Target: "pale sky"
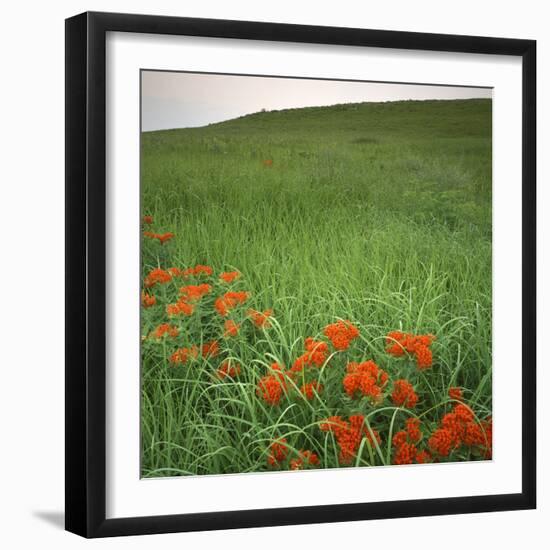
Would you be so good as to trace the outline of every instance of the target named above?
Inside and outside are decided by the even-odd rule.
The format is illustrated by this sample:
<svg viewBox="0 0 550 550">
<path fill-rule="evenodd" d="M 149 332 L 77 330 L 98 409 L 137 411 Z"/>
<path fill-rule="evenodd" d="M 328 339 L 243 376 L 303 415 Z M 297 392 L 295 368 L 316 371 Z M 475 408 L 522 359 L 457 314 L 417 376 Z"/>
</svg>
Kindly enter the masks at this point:
<svg viewBox="0 0 550 550">
<path fill-rule="evenodd" d="M 291 78 L 221 75 L 173 72 L 142 71 L 142 131 L 203 126 L 264 110 L 275 110 L 312 106 L 324 106 L 342 103 L 392 101 L 411 99 L 443 99 L 492 98 L 492 89 L 410 84 L 398 84 L 325 80 L 311 80 Z"/>
</svg>

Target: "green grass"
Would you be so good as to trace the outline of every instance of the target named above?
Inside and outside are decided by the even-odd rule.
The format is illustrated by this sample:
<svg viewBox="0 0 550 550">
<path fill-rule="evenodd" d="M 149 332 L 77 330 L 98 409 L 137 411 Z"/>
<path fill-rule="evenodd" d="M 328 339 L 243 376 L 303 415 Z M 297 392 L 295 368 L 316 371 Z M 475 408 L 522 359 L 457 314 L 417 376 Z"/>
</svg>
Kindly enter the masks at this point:
<svg viewBox="0 0 550 550">
<path fill-rule="evenodd" d="M 272 439 L 285 436 L 291 448 L 315 450 L 323 467 L 338 467 L 338 448 L 331 434 L 320 431 L 318 422 L 332 415 L 364 414 L 369 425 L 380 432 L 381 445 L 372 447 L 364 440 L 354 466 L 389 464 L 392 460 L 391 437 L 411 414 L 421 417 L 425 442 L 451 404 L 447 395 L 449 386 L 463 387 L 466 402 L 480 419 L 491 413 L 491 100 L 464 100 L 355 104 L 260 113 L 202 128 L 151 132 L 142 134 L 142 213 L 154 216 L 154 232 L 174 231 L 176 238 L 164 245 L 144 238 L 142 258 L 143 277 L 154 267 L 211 265 L 216 273 L 237 269 L 243 276 L 233 287 L 251 292 L 250 301 L 233 316 L 245 323 L 236 339 L 220 339 L 222 356 L 174 367 L 168 361 L 174 349 L 219 338 L 223 321 L 213 310 L 213 300 L 223 287 L 212 278 L 216 293 L 203 298 L 192 317 L 174 321 L 182 330 L 178 339 L 144 340 L 142 347 L 142 476 L 247 472 L 267 470 L 267 449 Z M 257 382 L 274 360 L 289 366 L 303 351 L 303 339 L 308 336 L 322 337 L 323 327 L 339 318 L 352 320 L 362 332 L 348 352 L 336 354 L 327 365 L 315 372 L 325 391 L 311 402 L 293 390 L 278 406 L 267 406 L 256 394 Z M 349 399 L 341 389 L 347 362 L 372 359 L 394 379 L 406 378 L 413 383 L 420 399 L 413 411 L 395 407 L 388 396 L 376 407 L 366 399 Z M 384 335 L 393 330 L 435 334 L 433 368 L 418 372 L 412 360 L 393 358 L 385 352 Z M 146 336 L 167 318 L 163 305 L 175 301 L 181 281 L 152 288 L 159 305 L 142 311 L 142 334 Z M 247 307 L 275 310 L 272 328 L 258 331 L 245 319 Z M 221 382 L 213 375 L 220 362 L 230 356 L 244 367 L 238 379 Z M 480 459 L 478 450 L 462 447 L 441 461 Z M 272 158 L 272 168 L 261 164 Z"/>
</svg>

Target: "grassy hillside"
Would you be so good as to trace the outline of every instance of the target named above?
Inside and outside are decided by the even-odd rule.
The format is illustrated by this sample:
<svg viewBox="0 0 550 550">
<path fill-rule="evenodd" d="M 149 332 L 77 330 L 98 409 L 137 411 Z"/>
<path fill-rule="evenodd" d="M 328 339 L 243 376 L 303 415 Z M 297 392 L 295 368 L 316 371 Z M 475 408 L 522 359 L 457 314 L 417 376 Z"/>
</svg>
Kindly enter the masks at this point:
<svg viewBox="0 0 550 550">
<path fill-rule="evenodd" d="M 491 413 L 491 100 L 459 100 L 353 104 L 258 113 L 202 128 L 151 132 L 142 134 L 142 212 L 153 217 L 155 232 L 173 232 L 176 236 L 165 244 L 144 238 L 142 262 L 144 279 L 154 267 L 209 265 L 217 272 L 237 270 L 243 275 L 230 288 L 251 293 L 246 305 L 230 317 L 243 326 L 237 338 L 221 338 L 223 319 L 213 314 L 214 295 L 227 289 L 218 282 L 209 281 L 214 290 L 201 301 L 192 317 L 169 319 L 180 328 L 179 337 L 159 343 L 148 337 L 157 325 L 167 321 L 165 307 L 185 282 L 175 281 L 150 289 L 158 303 L 143 312 L 143 474 L 148 476 L 193 473 L 225 473 L 268 469 L 266 462 L 270 441 L 284 436 L 292 448 L 315 449 L 324 467 L 339 466 L 337 453 L 326 451 L 333 434 L 320 431 L 319 422 L 328 416 L 362 414 L 380 432 L 382 452 L 368 444 L 364 453 L 355 458 L 357 466 L 392 462 L 392 434 L 410 413 L 391 404 L 391 380 L 410 379 L 420 399 L 413 413 L 424 421 L 424 446 L 451 404 L 448 387 L 461 387 L 468 405 L 482 419 Z M 324 392 L 311 400 L 288 394 L 278 407 L 264 404 L 257 392 L 259 382 L 273 362 L 290 366 L 303 351 L 305 337 L 323 338 L 323 326 L 345 318 L 359 328 L 360 336 L 345 354 L 336 352 L 315 375 Z M 372 359 L 391 377 L 382 403 L 349 397 L 341 390 L 347 362 Z M 384 336 L 392 330 L 435 335 L 433 367 L 428 371 L 417 371 L 412 357 L 397 359 L 387 354 Z M 175 349 L 212 340 L 220 341 L 221 355 L 171 367 L 169 359 Z M 270 328 L 260 329 L 247 325 L 246 309 L 273 310 Z M 214 372 L 227 357 L 243 366 L 239 376 L 221 384 Z M 480 458 L 474 449 L 460 447 L 442 461 Z"/>
</svg>

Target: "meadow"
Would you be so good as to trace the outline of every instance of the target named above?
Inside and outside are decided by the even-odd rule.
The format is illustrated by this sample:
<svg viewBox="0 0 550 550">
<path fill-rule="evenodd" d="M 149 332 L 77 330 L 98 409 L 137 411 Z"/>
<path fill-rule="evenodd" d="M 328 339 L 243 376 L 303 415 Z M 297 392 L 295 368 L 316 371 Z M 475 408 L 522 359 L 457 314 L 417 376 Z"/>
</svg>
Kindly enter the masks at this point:
<svg viewBox="0 0 550 550">
<path fill-rule="evenodd" d="M 491 245 L 491 99 L 349 104 L 263 112 L 204 127 L 142 133 L 141 147 L 142 249 L 142 339 L 141 392 L 142 476 L 149 477 L 477 460 L 490 459 L 492 442 Z"/>
</svg>

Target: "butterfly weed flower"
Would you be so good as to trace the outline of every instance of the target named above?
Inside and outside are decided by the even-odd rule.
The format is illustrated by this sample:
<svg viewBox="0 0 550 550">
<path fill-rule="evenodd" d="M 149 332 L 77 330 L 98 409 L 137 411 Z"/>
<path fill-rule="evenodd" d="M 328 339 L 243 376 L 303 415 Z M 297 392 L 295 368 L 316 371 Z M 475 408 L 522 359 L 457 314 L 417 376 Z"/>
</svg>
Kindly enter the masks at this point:
<svg viewBox="0 0 550 550">
<path fill-rule="evenodd" d="M 189 348 L 181 348 L 172 353 L 170 359 L 170 363 L 174 365 L 185 364 L 189 360 L 197 358 L 199 353 L 199 348 L 194 345 Z"/>
<path fill-rule="evenodd" d="M 248 316 L 253 322 L 256 327 L 265 329 L 270 328 L 271 324 L 269 318 L 272 316 L 273 310 L 269 309 L 262 312 L 250 309 L 248 311 Z"/>
<path fill-rule="evenodd" d="M 141 297 L 141 301 L 142 305 L 144 308 L 148 308 L 154 306 L 156 303 L 156 297 L 153 295 L 147 294 L 149 293 L 142 292 Z"/>
<path fill-rule="evenodd" d="M 293 470 L 301 470 L 308 467 L 316 467 L 321 463 L 317 454 L 309 450 L 300 450 L 298 453 L 298 458 L 290 459 L 290 468 Z"/>
<path fill-rule="evenodd" d="M 268 465 L 272 467 L 276 467 L 286 460 L 290 450 L 287 444 L 286 438 L 281 438 L 272 442 L 269 448 L 269 453 L 267 459 Z"/>
<path fill-rule="evenodd" d="M 171 317 L 184 315 L 189 316 L 193 314 L 195 306 L 189 303 L 184 299 L 180 299 L 175 303 L 166 305 L 166 310 L 167 314 Z"/>
<path fill-rule="evenodd" d="M 361 363 L 352 362 L 347 365 L 347 373 L 343 379 L 343 386 L 346 393 L 352 398 L 357 395 L 369 397 L 373 403 L 379 403 L 382 399 L 382 391 L 388 380 L 388 374 L 377 366 L 374 362 L 369 360 Z"/>
<path fill-rule="evenodd" d="M 463 446 L 480 448 L 486 457 L 490 455 L 491 449 L 492 430 L 487 422 L 478 423 L 473 412 L 467 405 L 460 403 L 455 406 L 452 412 L 445 414 L 442 418 L 439 426 L 432 434 L 428 442 L 430 449 L 436 454 L 446 457 L 454 450 Z"/>
<path fill-rule="evenodd" d="M 415 459 L 417 464 L 424 464 L 429 463 L 433 460 L 429 452 L 425 450 L 421 450 L 417 452 Z"/>
<path fill-rule="evenodd" d="M 305 367 L 313 365 L 319 367 L 321 367 L 326 361 L 328 354 L 328 343 L 321 341 L 317 341 L 310 337 L 305 339 L 305 353 L 298 357 L 291 368 L 292 372 L 301 372 Z"/>
<path fill-rule="evenodd" d="M 220 316 L 227 316 L 230 311 L 239 305 L 243 304 L 247 301 L 249 297 L 249 292 L 228 292 L 219 297 L 215 301 L 214 306 Z"/>
<path fill-rule="evenodd" d="M 160 268 L 155 268 L 145 277 L 144 282 L 144 286 L 149 289 L 157 284 L 166 284 L 172 280 L 172 276 L 169 272 L 164 270 Z"/>
<path fill-rule="evenodd" d="M 281 399 L 287 393 L 287 379 L 283 367 L 275 362 L 270 368 L 270 373 L 260 379 L 256 391 L 257 395 L 263 399 L 268 404 L 273 406 L 278 405 Z"/>
<path fill-rule="evenodd" d="M 235 363 L 229 360 L 227 360 L 222 363 L 217 371 L 217 374 L 220 379 L 224 379 L 227 377 L 231 378 L 235 378 L 240 375 L 241 371 L 241 366 L 237 363 Z"/>
<path fill-rule="evenodd" d="M 393 382 L 393 391 L 391 395 L 391 399 L 396 406 L 402 406 L 408 408 L 414 408 L 418 401 L 418 397 L 411 383 L 404 379 L 400 379 Z"/>
<path fill-rule="evenodd" d="M 315 395 L 321 393 L 323 389 L 323 385 L 315 381 L 303 384 L 300 388 L 300 393 L 308 400 L 314 399 Z"/>
<path fill-rule="evenodd" d="M 183 299 L 189 301 L 197 301 L 205 295 L 211 292 L 212 288 L 209 284 L 204 283 L 197 285 L 188 285 L 180 288 L 180 293 Z"/>
<path fill-rule="evenodd" d="M 321 431 L 332 432 L 340 449 L 339 458 L 340 463 L 345 465 L 351 463 L 355 457 L 364 437 L 371 445 L 382 443 L 377 430 L 372 430 L 372 434 L 365 424 L 363 415 L 354 415 L 349 417 L 349 421 L 345 421 L 339 416 L 333 416 L 328 418 L 319 425 Z"/>
<path fill-rule="evenodd" d="M 387 348 L 386 349 L 387 353 L 396 357 L 402 357 L 407 353 L 415 356 L 418 370 L 424 370 L 431 367 L 433 363 L 433 356 L 430 347 L 436 337 L 430 334 L 422 335 L 416 335 L 409 333 L 405 333 L 401 331 L 391 331 L 386 337 Z"/>
<path fill-rule="evenodd" d="M 144 236 L 154 240 L 154 239 L 159 240 L 160 244 L 164 244 L 170 240 L 175 236 L 173 232 L 167 232 L 162 234 L 154 233 L 147 231 L 143 233 Z"/>
<path fill-rule="evenodd" d="M 240 324 L 239 324 L 232 320 L 226 320 L 224 323 L 224 336 L 225 338 L 230 337 L 234 337 L 238 335 L 240 328 Z"/>
<path fill-rule="evenodd" d="M 448 389 L 448 394 L 451 399 L 458 400 L 462 400 L 462 396 L 463 397 L 461 388 L 457 387 L 452 387 Z"/>
<path fill-rule="evenodd" d="M 223 281 L 227 283 L 230 283 L 241 277 L 240 272 L 236 271 L 232 271 L 230 272 L 224 272 L 219 275 L 219 278 Z"/>
<path fill-rule="evenodd" d="M 359 336 L 359 330 L 348 320 L 344 321 L 340 320 L 337 322 L 326 326 L 324 330 L 324 335 L 330 339 L 334 348 L 340 351 L 347 350 L 353 340 Z"/>
<path fill-rule="evenodd" d="M 142 219 L 142 223 L 145 225 L 149 225 L 153 224 L 153 217 L 150 215 L 144 215 Z"/>
<path fill-rule="evenodd" d="M 216 357 L 219 353 L 219 345 L 218 341 L 214 340 L 215 341 L 208 342 L 203 344 L 201 350 L 202 356 L 205 358 L 212 357 Z"/>
<path fill-rule="evenodd" d="M 406 420 L 406 431 L 409 439 L 413 442 L 418 442 L 422 438 L 422 434 L 420 428 L 420 420 L 415 417 L 411 417 Z"/>
<path fill-rule="evenodd" d="M 393 464 L 400 465 L 413 464 L 417 455 L 417 449 L 415 445 L 411 443 L 405 442 L 398 446 L 394 454 Z"/>
<path fill-rule="evenodd" d="M 175 326 L 171 325 L 167 323 L 164 323 L 156 327 L 152 334 L 154 338 L 159 339 L 164 336 L 168 336 L 173 338 L 177 337 L 179 333 L 179 329 Z"/>
<path fill-rule="evenodd" d="M 184 277 L 188 277 L 193 276 L 197 277 L 202 276 L 211 276 L 213 273 L 213 268 L 207 265 L 200 264 L 193 267 L 187 268 L 180 273 Z"/>
</svg>

